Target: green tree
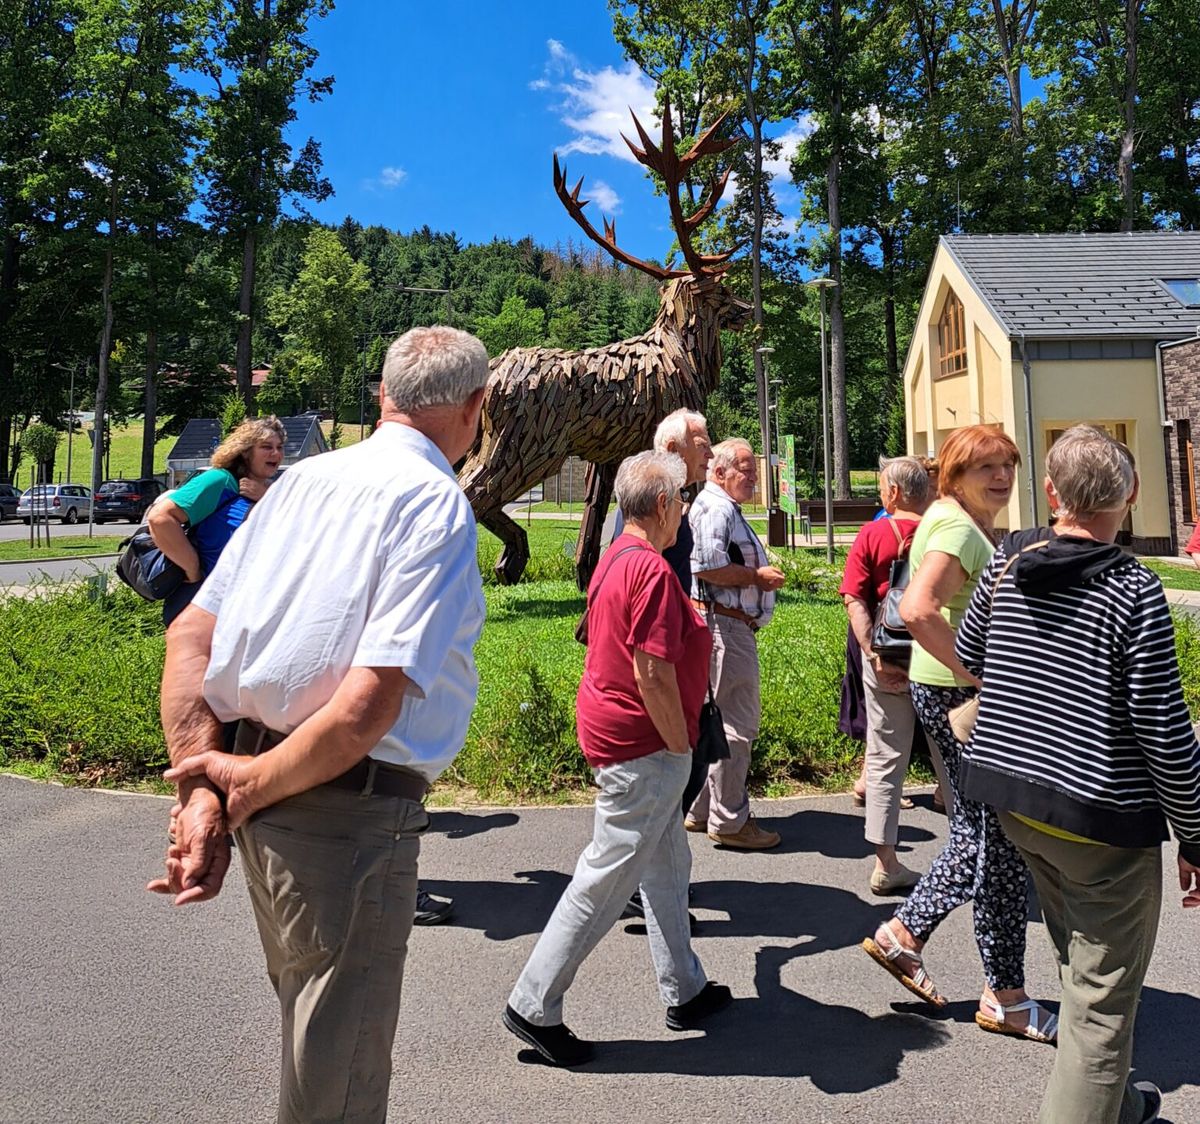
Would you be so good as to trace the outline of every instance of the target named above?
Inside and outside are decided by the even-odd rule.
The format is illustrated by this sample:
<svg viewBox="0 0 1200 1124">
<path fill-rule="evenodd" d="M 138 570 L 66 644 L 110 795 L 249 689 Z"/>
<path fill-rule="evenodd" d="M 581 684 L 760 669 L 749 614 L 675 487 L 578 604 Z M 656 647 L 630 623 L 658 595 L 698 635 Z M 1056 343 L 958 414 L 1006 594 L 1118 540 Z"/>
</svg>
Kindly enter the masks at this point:
<svg viewBox="0 0 1200 1124">
<path fill-rule="evenodd" d="M 210 77 L 216 90 L 204 102 L 205 143 L 198 164 L 207 180 L 205 203 L 212 228 L 228 236 L 240 251 L 236 361 L 237 386 L 250 409 L 252 401 L 251 373 L 255 307 L 256 257 L 260 235 L 271 227 L 285 198 L 324 200 L 333 190 L 323 175 L 319 143 L 309 137 L 296 151 L 285 136 L 296 117 L 295 101 L 301 95 L 315 101 L 332 90 L 333 77 L 315 78 L 309 75 L 319 56 L 307 37 L 310 23 L 332 11 L 332 0 L 211 0 L 210 33 L 200 68 Z"/>
<path fill-rule="evenodd" d="M 540 345 L 543 341 L 545 316 L 541 309 L 528 307 L 524 299 L 515 294 L 505 299 L 499 312 L 494 315 L 481 315 L 476 317 L 475 333 L 493 358 L 514 347 L 527 347 Z"/>
<path fill-rule="evenodd" d="M 348 380 L 354 368 L 362 302 L 369 287 L 366 267 L 352 259 L 334 230 L 316 226 L 307 237 L 300 271 L 290 288 L 276 296 L 271 309 L 272 318 L 285 333 L 285 342 L 296 358 L 296 368 L 306 374 L 322 405 L 333 413 L 336 434 L 347 399 Z"/>
</svg>

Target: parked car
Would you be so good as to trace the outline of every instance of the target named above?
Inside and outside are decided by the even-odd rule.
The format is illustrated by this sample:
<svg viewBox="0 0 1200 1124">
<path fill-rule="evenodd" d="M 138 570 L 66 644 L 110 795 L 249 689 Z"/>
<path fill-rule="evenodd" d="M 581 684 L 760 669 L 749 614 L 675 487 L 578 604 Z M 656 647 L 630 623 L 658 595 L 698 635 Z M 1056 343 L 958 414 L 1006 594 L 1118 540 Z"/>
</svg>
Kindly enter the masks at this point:
<svg viewBox="0 0 1200 1124">
<path fill-rule="evenodd" d="M 21 495 L 17 509 L 17 516 L 29 524 L 35 519 L 55 519 L 67 524 L 74 524 L 89 517 L 91 502 L 90 489 L 78 484 L 48 484 L 34 486 Z"/>
<path fill-rule="evenodd" d="M 163 491 L 163 485 L 153 478 L 141 479 L 107 481 L 102 484 L 96 494 L 94 522 L 100 524 L 113 520 L 126 519 L 133 523 L 143 522 L 146 510 Z"/>
<path fill-rule="evenodd" d="M 18 504 L 21 494 L 20 489 L 10 484 L 0 484 L 0 519 L 16 517 Z"/>
</svg>

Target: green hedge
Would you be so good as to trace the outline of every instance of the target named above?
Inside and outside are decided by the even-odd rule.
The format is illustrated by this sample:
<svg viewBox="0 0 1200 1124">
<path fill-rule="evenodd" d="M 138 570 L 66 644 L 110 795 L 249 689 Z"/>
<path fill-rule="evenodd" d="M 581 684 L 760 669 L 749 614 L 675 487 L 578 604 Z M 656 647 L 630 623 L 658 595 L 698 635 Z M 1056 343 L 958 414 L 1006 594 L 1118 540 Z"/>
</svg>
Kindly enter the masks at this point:
<svg viewBox="0 0 1200 1124">
<path fill-rule="evenodd" d="M 23 761 L 86 784 L 133 784 L 157 779 L 166 759 L 158 719 L 158 688 L 164 649 L 158 606 L 147 604 L 113 581 L 105 594 L 82 587 L 47 586 L 34 598 L 0 598 L 0 766 Z M 585 653 L 572 634 L 584 601 L 571 580 L 571 561 L 561 549 L 561 530 L 539 530 L 537 565 L 542 573 L 558 572 L 556 580 L 527 581 L 515 587 L 487 586 L 488 620 L 476 653 L 481 683 L 467 743 L 446 778 L 489 799 L 568 799 L 581 793 L 589 778 L 573 732 L 574 697 Z M 836 593 L 839 565 L 828 568 L 821 553 L 779 558 L 790 579 L 771 626 L 761 634 L 763 722 L 751 770 L 756 791 L 777 794 L 798 782 L 827 788 L 848 784 L 858 746 L 836 731 L 847 619 Z M 1182 613 L 1176 618 L 1178 647 L 1188 705 L 1200 710 L 1200 623 Z M 480 543 L 481 567 L 489 572 L 496 553 L 494 543 Z"/>
</svg>

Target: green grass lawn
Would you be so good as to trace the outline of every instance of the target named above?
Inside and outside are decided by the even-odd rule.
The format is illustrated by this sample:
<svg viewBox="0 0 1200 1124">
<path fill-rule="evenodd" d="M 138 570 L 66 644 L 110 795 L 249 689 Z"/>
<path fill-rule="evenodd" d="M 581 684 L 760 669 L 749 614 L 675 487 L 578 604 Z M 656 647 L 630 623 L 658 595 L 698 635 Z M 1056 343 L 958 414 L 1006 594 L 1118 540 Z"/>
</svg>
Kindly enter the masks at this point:
<svg viewBox="0 0 1200 1124">
<path fill-rule="evenodd" d="M 1200 590 L 1200 572 L 1190 560 L 1183 560 L 1179 563 L 1161 562 L 1156 559 L 1144 559 L 1140 561 L 1160 577 L 1164 588 L 1180 590 Z"/>
<path fill-rule="evenodd" d="M 43 535 L 42 545 L 30 547 L 28 539 L 0 541 L 0 561 L 5 562 L 46 560 L 115 553 L 120 542 L 127 536 L 97 535 L 90 538 L 86 535 L 62 534 L 54 524 L 48 546 Z"/>
</svg>

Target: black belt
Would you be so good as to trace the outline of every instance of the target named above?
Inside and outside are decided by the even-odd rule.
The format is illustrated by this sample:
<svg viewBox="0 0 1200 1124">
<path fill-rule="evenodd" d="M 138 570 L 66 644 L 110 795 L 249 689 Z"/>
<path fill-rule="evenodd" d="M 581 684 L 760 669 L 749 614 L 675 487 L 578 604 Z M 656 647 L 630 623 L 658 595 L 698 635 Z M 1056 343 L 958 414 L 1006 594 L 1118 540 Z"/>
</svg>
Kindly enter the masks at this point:
<svg viewBox="0 0 1200 1124">
<path fill-rule="evenodd" d="M 421 803 L 427 794 L 429 785 L 425 778 L 410 769 L 366 757 L 345 772 L 323 783 L 328 786 L 355 791 L 365 796 L 375 795 L 399 797 Z M 273 731 L 250 719 L 242 719 L 238 724 L 235 746 L 235 752 L 256 756 L 273 748 L 283 741 L 286 735 Z"/>
</svg>

